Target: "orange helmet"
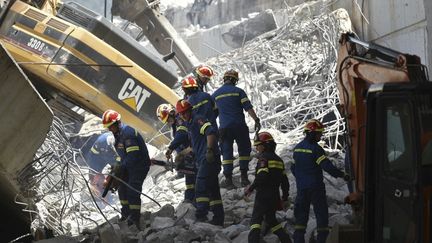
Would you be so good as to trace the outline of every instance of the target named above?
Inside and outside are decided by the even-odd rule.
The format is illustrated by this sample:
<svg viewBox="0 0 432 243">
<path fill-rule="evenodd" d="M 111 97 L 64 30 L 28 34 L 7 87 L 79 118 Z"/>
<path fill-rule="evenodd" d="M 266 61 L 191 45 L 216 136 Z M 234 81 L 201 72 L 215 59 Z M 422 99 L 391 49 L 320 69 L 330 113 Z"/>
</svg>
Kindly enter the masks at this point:
<svg viewBox="0 0 432 243">
<path fill-rule="evenodd" d="M 257 136 L 254 141 L 254 146 L 261 145 L 259 144 L 274 142 L 274 140 L 271 134 L 267 132 L 259 132 Z"/>
<path fill-rule="evenodd" d="M 238 72 L 232 69 L 229 70 L 224 73 L 223 79 L 225 80 L 227 78 L 232 78 L 236 80 L 234 81 L 238 81 L 239 79 L 239 77 Z"/>
<path fill-rule="evenodd" d="M 320 132 L 324 132 L 324 125 L 319 121 L 315 119 L 311 119 L 305 124 L 304 128 L 304 132 L 311 132 L 315 131 Z"/>
<path fill-rule="evenodd" d="M 198 84 L 196 80 L 191 76 L 189 76 L 182 80 L 182 88 L 185 89 L 194 88 L 198 88 Z"/>
<path fill-rule="evenodd" d="M 113 110 L 107 110 L 103 113 L 102 118 L 102 122 L 104 127 L 107 128 L 111 126 L 113 124 L 121 119 L 121 115 L 117 112 Z"/>
<path fill-rule="evenodd" d="M 166 123 L 167 123 L 168 118 L 170 114 L 175 114 L 175 108 L 170 104 L 162 104 L 158 106 L 156 113 L 157 116 L 160 121 L 165 124 Z"/>
<path fill-rule="evenodd" d="M 191 109 L 192 109 L 192 105 L 186 100 L 184 99 L 182 99 L 178 101 L 176 105 L 176 109 L 177 113 L 183 113 L 188 110 Z"/>
<path fill-rule="evenodd" d="M 197 75 L 200 77 L 208 78 L 208 79 L 212 78 L 212 77 L 214 74 L 213 70 L 208 66 L 204 65 L 197 67 L 195 71 L 196 71 Z"/>
</svg>

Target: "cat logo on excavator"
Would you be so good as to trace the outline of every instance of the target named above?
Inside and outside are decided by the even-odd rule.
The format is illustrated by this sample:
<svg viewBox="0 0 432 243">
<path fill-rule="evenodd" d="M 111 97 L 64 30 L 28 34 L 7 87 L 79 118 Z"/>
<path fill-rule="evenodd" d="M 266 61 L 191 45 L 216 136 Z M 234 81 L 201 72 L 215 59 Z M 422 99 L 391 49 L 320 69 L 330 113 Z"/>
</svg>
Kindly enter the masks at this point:
<svg viewBox="0 0 432 243">
<path fill-rule="evenodd" d="M 124 102 L 133 109 L 139 112 L 143 105 L 146 99 L 150 97 L 151 93 L 145 89 L 137 83 L 131 78 L 127 78 L 118 95 L 118 98 Z"/>
</svg>

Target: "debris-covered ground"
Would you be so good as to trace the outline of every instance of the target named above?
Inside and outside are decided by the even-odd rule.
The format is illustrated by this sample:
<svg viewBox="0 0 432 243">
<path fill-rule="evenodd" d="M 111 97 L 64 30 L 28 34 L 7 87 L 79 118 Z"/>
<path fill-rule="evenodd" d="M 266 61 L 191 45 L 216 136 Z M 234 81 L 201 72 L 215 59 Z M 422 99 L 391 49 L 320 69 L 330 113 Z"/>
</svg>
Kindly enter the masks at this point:
<svg viewBox="0 0 432 243">
<path fill-rule="evenodd" d="M 145 225 L 145 229 L 138 231 L 135 226 L 129 227 L 118 220 L 120 205 L 116 196 L 110 196 L 105 203 L 91 189 L 87 180 L 89 172 L 79 148 L 75 148 L 69 143 L 70 137 L 78 134 L 69 134 L 60 121 L 55 121 L 53 126 L 33 165 L 24 171 L 27 191 L 33 195 L 27 204 L 33 221 L 32 228 L 37 229 L 46 226 L 54 230 L 54 234 L 62 236 L 49 242 L 156 242 L 246 242 L 253 205 L 253 198 L 243 198 L 243 187 L 232 190 L 221 189 L 226 216 L 224 228 L 204 223 L 195 223 L 194 208 L 190 203 L 182 203 L 185 186 L 183 178 L 178 178 L 176 174 L 162 167 L 153 166 L 143 186 L 143 193 L 157 201 L 162 207 L 143 196 L 141 225 Z M 322 119 L 327 126 L 323 145 L 336 165 L 343 169 L 343 159 L 341 134 L 344 129 L 340 115 L 336 108 L 338 101 L 335 72 L 336 68 L 337 40 L 340 32 L 348 30 L 350 26 L 348 14 L 342 10 L 331 12 L 327 9 L 326 1 L 313 1 L 286 9 L 287 24 L 245 43 L 243 47 L 211 59 L 206 62 L 215 69 L 216 75 L 209 88 L 209 93 L 221 85 L 221 77 L 224 71 L 233 68 L 240 71 L 240 81 L 238 85 L 246 91 L 263 123 L 263 129 L 273 134 L 278 144 L 277 153 L 281 155 L 288 169 L 292 160 L 292 148 L 302 137 L 302 125 L 310 118 Z M 333 178 L 325 173 L 325 179 L 329 205 L 330 225 L 335 222 L 344 223 L 348 222 L 351 208 L 342 202 L 347 193 L 346 185 L 343 180 Z M 277 217 L 292 235 L 294 221 L 292 205 L 287 211 L 278 211 Z M 98 119 L 88 115 L 87 123 L 78 135 L 89 136 L 87 132 L 101 132 Z M 294 200 L 296 193 L 294 176 L 288 171 L 290 185 L 290 200 Z M 164 150 L 150 147 L 151 157 L 160 157 Z M 253 180 L 256 158 L 250 162 L 249 180 Z M 314 214 L 311 213 L 307 235 L 315 228 Z M 265 242 L 278 242 L 277 237 L 268 233 L 264 238 Z M 234 171 L 235 184 L 239 185 L 240 172 L 237 166 Z M 247 120 L 251 128 L 254 121 Z"/>
</svg>

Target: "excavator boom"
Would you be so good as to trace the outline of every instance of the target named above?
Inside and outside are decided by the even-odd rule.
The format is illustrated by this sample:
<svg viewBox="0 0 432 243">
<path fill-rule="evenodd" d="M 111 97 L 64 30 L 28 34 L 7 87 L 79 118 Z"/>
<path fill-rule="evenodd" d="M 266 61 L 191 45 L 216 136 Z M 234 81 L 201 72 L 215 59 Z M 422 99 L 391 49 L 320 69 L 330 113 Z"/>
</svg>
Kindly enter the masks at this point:
<svg viewBox="0 0 432 243">
<path fill-rule="evenodd" d="M 430 234 L 432 205 L 432 163 L 432 83 L 428 81 L 427 74 L 424 67 L 417 56 L 402 53 L 379 45 L 358 40 L 351 33 L 341 35 L 338 57 L 338 87 L 342 111 L 346 124 L 346 167 L 350 168 L 355 180 L 354 185 L 350 185 L 350 194 L 345 201 L 353 205 L 355 220 L 355 225 L 334 227 L 327 242 L 335 243 L 342 242 L 362 243 L 413 242 L 431 242 L 432 238 Z"/>
</svg>

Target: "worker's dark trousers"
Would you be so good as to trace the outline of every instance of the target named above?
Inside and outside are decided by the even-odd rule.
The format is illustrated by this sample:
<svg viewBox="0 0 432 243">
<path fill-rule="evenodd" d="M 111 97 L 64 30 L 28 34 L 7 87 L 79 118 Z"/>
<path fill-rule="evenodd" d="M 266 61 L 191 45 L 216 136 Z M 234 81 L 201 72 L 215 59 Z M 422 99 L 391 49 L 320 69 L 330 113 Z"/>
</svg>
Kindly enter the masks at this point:
<svg viewBox="0 0 432 243">
<path fill-rule="evenodd" d="M 185 200 L 190 200 L 188 201 L 194 202 L 195 200 L 195 187 L 196 175 L 193 175 L 185 174 L 185 179 L 186 189 L 184 194 Z"/>
<path fill-rule="evenodd" d="M 118 194 L 121 206 L 121 209 L 122 219 L 126 219 L 129 215 L 129 204 L 127 194 L 127 186 L 122 183 L 123 182 L 118 182 L 119 184 L 118 190 Z M 123 175 L 119 178 L 122 180 L 126 182 L 128 181 L 128 175 L 125 169 L 124 172 L 122 172 Z"/>
<path fill-rule="evenodd" d="M 196 207 L 196 218 L 199 220 L 205 220 L 210 209 L 213 213 L 213 223 L 219 225 L 223 225 L 224 219 L 224 211 L 221 197 L 220 192 L 219 184 L 218 175 L 220 171 L 220 159 L 218 158 L 215 163 L 207 163 L 205 159 L 201 160 L 199 165 L 197 174 L 195 187 Z"/>
<path fill-rule="evenodd" d="M 233 144 L 235 140 L 238 148 L 239 158 L 240 170 L 248 171 L 249 167 L 250 156 L 251 150 L 251 144 L 249 136 L 249 131 L 247 125 L 239 125 L 239 126 L 220 129 L 220 136 L 221 142 L 220 146 L 223 158 L 222 162 L 224 171 L 223 172 L 224 175 L 232 175 L 234 158 L 233 153 Z"/>
<path fill-rule="evenodd" d="M 186 188 L 184 195 L 184 199 L 189 201 L 193 203 L 195 202 L 195 187 L 197 170 L 193 156 L 189 155 L 190 156 L 185 156 L 183 163 L 179 164 L 177 169 L 181 170 L 179 171 L 184 171 Z M 188 172 L 192 173 L 194 174 L 188 174 Z"/>
<path fill-rule="evenodd" d="M 127 198 L 129 205 L 129 211 L 130 219 L 134 222 L 139 222 L 140 216 L 141 200 L 140 198 L 142 189 L 142 185 L 146 177 L 150 167 L 127 165 L 128 177 L 128 183 L 130 187 L 127 187 Z"/>
<path fill-rule="evenodd" d="M 257 192 L 254 205 L 250 227 L 251 229 L 248 236 L 248 243 L 259 243 L 260 241 L 261 224 L 264 219 L 271 228 L 272 233 L 277 235 L 281 243 L 291 243 L 291 240 L 289 236 L 282 227 L 277 221 L 275 216 L 276 210 L 277 201 L 279 200 L 279 195 L 275 193 L 272 195 L 267 195 L 264 197 Z"/>
<path fill-rule="evenodd" d="M 295 203 L 294 214 L 295 218 L 295 222 L 294 243 L 304 243 L 305 241 L 304 236 L 309 216 L 310 205 L 312 204 L 316 218 L 317 224 L 317 243 L 325 243 L 329 232 L 328 223 L 328 208 L 326 194 L 324 185 L 323 187 L 304 189 L 297 189 L 297 195 Z"/>
</svg>

